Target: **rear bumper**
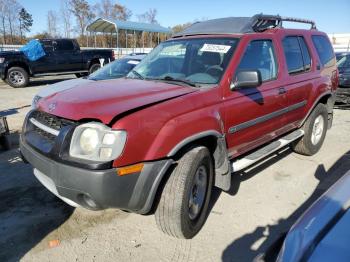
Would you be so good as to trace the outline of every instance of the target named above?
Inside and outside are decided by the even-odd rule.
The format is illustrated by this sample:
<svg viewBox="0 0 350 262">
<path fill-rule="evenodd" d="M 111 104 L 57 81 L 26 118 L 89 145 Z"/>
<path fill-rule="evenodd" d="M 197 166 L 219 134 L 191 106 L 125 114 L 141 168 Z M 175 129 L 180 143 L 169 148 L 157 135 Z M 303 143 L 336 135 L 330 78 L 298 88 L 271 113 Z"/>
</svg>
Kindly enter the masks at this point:
<svg viewBox="0 0 350 262">
<path fill-rule="evenodd" d="M 104 170 L 91 170 L 75 167 L 57 162 L 41 154 L 32 148 L 21 138 L 20 141 L 20 149 L 23 156 L 34 168 L 34 173 L 40 182 L 53 193 L 72 206 L 81 206 L 89 209 L 96 210 L 108 208 L 119 208 L 137 213 L 146 214 L 151 210 L 158 187 L 164 175 L 172 163 L 170 159 L 145 163 L 143 170 L 139 173 L 136 173 L 124 176 L 118 176 L 115 168 Z"/>
</svg>

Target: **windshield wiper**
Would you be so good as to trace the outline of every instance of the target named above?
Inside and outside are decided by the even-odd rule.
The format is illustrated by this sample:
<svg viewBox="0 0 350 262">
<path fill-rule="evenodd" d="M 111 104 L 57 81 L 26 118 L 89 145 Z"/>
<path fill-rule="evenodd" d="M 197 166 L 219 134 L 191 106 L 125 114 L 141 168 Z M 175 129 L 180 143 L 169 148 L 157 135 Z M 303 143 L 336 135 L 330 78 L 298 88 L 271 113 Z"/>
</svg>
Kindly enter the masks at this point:
<svg viewBox="0 0 350 262">
<path fill-rule="evenodd" d="M 183 79 L 174 78 L 170 76 L 166 76 L 163 78 L 156 78 L 153 80 L 162 80 L 176 82 L 184 83 L 193 87 L 199 87 L 199 85 L 197 85 L 197 84 L 187 80 Z"/>
<path fill-rule="evenodd" d="M 130 71 L 140 79 L 142 80 L 145 79 L 142 75 L 135 70 L 134 69 Z"/>
</svg>

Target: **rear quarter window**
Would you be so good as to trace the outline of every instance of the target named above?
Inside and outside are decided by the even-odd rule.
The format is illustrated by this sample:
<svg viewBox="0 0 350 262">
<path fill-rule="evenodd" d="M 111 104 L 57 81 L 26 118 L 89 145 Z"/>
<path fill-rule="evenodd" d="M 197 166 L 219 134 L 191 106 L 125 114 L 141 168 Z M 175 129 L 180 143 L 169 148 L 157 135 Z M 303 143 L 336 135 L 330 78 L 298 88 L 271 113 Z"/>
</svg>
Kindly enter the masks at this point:
<svg viewBox="0 0 350 262">
<path fill-rule="evenodd" d="M 312 35 L 312 40 L 317 52 L 321 63 L 324 67 L 328 67 L 336 65 L 335 64 L 335 57 L 333 51 L 333 49 L 328 38 L 324 36 L 318 35 Z"/>
</svg>

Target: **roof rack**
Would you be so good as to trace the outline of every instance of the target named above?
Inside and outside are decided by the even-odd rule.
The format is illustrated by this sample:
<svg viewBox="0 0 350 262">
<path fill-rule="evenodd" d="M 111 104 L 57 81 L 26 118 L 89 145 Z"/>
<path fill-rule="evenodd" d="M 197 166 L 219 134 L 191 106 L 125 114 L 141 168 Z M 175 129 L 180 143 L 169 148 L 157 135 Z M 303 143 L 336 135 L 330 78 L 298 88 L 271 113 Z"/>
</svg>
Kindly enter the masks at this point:
<svg viewBox="0 0 350 262">
<path fill-rule="evenodd" d="M 300 23 L 304 23 L 312 25 L 310 29 L 316 29 L 316 25 L 314 21 L 312 20 L 302 19 L 290 17 L 284 17 L 277 15 L 269 15 L 259 14 L 252 17 L 253 22 L 252 25 L 254 31 L 265 31 L 265 30 L 270 28 L 270 26 L 274 27 L 278 27 L 283 28 L 282 23 L 283 21 Z"/>
<path fill-rule="evenodd" d="M 311 29 L 317 29 L 314 21 L 310 20 L 288 17 L 284 17 L 277 15 L 270 15 L 258 14 L 251 17 L 234 17 L 222 18 L 204 21 L 195 23 L 190 26 L 181 32 L 172 36 L 177 37 L 192 35 L 215 34 L 236 34 L 258 32 L 262 32 L 269 29 L 274 28 L 282 28 L 283 21 L 311 24 Z"/>
</svg>

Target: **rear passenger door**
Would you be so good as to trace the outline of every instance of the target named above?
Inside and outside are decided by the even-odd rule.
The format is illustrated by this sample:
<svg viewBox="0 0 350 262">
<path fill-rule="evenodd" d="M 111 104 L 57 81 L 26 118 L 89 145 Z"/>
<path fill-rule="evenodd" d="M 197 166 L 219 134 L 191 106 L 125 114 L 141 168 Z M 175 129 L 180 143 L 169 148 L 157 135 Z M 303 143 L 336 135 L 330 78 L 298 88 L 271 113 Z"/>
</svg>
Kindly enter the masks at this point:
<svg viewBox="0 0 350 262">
<path fill-rule="evenodd" d="M 285 123 L 283 113 L 283 109 L 287 102 L 285 94 L 279 89 L 282 85 L 279 75 L 279 60 L 277 54 L 275 42 L 271 39 L 252 40 L 247 44 L 238 66 L 233 75 L 233 81 L 237 72 L 245 70 L 256 70 L 260 71 L 263 81 L 262 85 L 258 87 L 244 88 L 230 91 L 225 98 L 224 106 L 226 130 L 228 130 L 227 137 L 227 141 L 229 149 L 229 154 L 234 157 L 253 149 L 269 141 L 273 138 L 283 133 Z"/>
<path fill-rule="evenodd" d="M 288 129 L 292 129 L 297 127 L 302 119 L 305 117 L 305 111 L 308 100 L 313 88 L 314 82 L 316 75 L 312 69 L 311 52 L 304 37 L 299 35 L 287 35 L 282 40 L 282 47 L 284 55 L 285 63 L 287 70 L 285 70 L 284 78 L 286 83 L 284 87 L 287 98 L 287 105 L 288 111 L 285 116 Z"/>
</svg>

